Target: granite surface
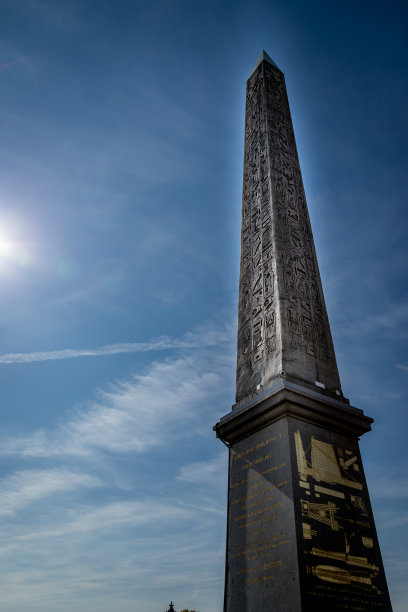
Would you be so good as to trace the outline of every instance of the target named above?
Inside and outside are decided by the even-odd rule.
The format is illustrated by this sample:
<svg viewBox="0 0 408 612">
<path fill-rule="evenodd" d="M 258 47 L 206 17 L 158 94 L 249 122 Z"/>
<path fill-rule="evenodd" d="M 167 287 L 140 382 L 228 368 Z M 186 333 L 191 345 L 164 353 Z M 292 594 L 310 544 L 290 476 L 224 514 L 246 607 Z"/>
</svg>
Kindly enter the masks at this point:
<svg viewBox="0 0 408 612">
<path fill-rule="evenodd" d="M 312 384 L 318 383 L 333 393 L 340 393 L 341 389 L 315 251 L 301 174 L 283 73 L 272 63 L 264 59 L 253 72 L 247 83 L 242 211 L 241 259 L 239 295 L 237 378 L 236 402 L 255 394 L 256 390 L 267 385 L 282 372 L 298 380 Z"/>
</svg>

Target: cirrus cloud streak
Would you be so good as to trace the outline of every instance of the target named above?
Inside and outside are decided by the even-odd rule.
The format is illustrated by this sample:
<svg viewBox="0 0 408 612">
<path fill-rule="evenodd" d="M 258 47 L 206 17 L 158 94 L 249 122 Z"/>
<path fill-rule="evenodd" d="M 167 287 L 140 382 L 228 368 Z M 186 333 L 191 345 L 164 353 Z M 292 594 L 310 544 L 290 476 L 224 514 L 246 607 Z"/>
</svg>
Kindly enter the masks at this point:
<svg viewBox="0 0 408 612">
<path fill-rule="evenodd" d="M 168 336 L 162 336 L 146 342 L 116 343 L 92 349 L 67 349 L 44 351 L 40 351 L 25 353 L 11 353 L 0 355 L 0 363 L 7 364 L 28 363 L 55 360 L 69 359 L 78 357 L 101 356 L 112 355 L 124 353 L 134 353 L 180 349 L 185 349 L 212 346 L 231 339 L 231 335 L 228 330 L 224 331 L 204 330 L 206 331 L 190 332 L 179 338 L 172 338 Z"/>
</svg>

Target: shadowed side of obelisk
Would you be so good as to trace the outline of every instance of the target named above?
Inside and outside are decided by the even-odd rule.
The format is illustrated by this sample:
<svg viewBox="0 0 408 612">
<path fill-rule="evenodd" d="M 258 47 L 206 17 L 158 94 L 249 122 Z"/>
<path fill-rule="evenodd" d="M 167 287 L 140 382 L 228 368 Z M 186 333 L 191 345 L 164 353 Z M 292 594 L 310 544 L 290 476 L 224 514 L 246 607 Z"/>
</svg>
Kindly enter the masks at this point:
<svg viewBox="0 0 408 612">
<path fill-rule="evenodd" d="M 346 610 L 364 612 L 392 612 L 358 442 L 359 437 L 371 429 L 372 420 L 343 398 L 323 295 L 300 170 L 283 73 L 263 51 L 247 83 L 239 304 L 236 404 L 215 426 L 216 433 L 229 447 L 228 513 L 224 612 L 322 612 Z"/>
</svg>

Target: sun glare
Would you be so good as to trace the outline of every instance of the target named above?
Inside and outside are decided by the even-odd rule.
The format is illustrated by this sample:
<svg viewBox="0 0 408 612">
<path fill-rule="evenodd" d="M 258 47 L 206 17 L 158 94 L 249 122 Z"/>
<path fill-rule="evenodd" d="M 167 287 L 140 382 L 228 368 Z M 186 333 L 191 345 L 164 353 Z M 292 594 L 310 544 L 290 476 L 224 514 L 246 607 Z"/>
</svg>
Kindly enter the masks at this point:
<svg viewBox="0 0 408 612">
<path fill-rule="evenodd" d="M 13 241 L 0 236 L 0 257 L 3 258 L 7 258 L 12 257 L 13 254 L 16 250 L 16 243 Z"/>
<path fill-rule="evenodd" d="M 28 250 L 21 240 L 16 239 L 16 232 L 11 231 L 11 229 L 4 226 L 0 228 L 0 270 L 4 273 L 11 271 L 15 266 L 24 267 L 28 265 L 32 259 Z"/>
</svg>

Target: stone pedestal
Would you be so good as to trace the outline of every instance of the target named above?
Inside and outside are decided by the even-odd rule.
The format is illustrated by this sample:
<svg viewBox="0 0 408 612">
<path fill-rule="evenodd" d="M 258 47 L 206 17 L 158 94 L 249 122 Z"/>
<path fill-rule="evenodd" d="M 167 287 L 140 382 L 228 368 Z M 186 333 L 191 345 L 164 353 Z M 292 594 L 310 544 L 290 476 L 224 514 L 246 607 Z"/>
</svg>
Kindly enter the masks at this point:
<svg viewBox="0 0 408 612">
<path fill-rule="evenodd" d="M 281 378 L 268 389 L 223 417 L 215 427 L 217 436 L 229 445 L 229 487 L 225 601 L 224 612 L 330 612 L 335 609 L 364 612 L 387 611 L 391 609 L 371 507 L 358 446 L 358 437 L 370 430 L 372 420 L 364 415 L 362 411 L 312 389 Z"/>
</svg>

